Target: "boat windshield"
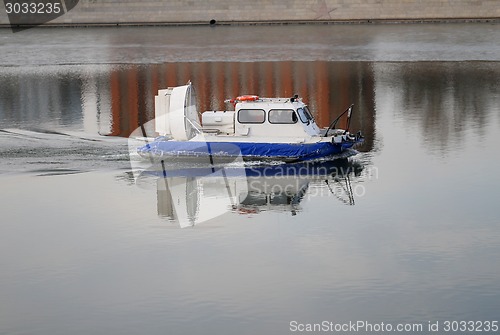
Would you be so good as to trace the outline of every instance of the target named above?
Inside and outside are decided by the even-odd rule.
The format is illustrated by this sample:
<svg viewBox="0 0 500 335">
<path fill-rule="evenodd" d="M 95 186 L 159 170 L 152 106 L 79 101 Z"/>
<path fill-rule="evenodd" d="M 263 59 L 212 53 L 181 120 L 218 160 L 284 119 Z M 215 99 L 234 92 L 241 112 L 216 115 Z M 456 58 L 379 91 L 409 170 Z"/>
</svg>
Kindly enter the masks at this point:
<svg viewBox="0 0 500 335">
<path fill-rule="evenodd" d="M 311 115 L 307 106 L 306 106 L 302 108 L 298 108 L 297 111 L 299 115 L 300 120 L 304 123 L 308 123 L 309 121 L 313 119 L 312 115 Z"/>
</svg>

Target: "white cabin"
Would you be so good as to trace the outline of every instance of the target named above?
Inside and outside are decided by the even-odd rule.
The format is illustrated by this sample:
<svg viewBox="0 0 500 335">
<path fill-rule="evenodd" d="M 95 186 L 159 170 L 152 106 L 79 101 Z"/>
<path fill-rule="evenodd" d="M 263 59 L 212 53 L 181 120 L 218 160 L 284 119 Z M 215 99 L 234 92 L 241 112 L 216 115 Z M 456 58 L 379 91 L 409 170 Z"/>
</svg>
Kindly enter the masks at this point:
<svg viewBox="0 0 500 335">
<path fill-rule="evenodd" d="M 242 101 L 235 104 L 235 111 L 207 111 L 202 114 L 202 131 L 208 133 L 215 133 L 221 135 L 260 137 L 304 137 L 319 136 L 320 130 L 316 124 L 308 108 L 300 99 L 294 98 L 259 98 L 253 101 Z"/>
<path fill-rule="evenodd" d="M 206 111 L 201 114 L 201 123 L 195 105 L 196 98 L 194 90 L 189 83 L 188 85 L 160 90 L 155 98 L 155 129 L 159 136 L 165 136 L 179 141 L 198 140 L 201 136 L 210 138 L 214 141 L 227 141 L 230 136 L 232 141 L 255 141 L 262 138 L 273 139 L 278 142 L 305 142 L 310 141 L 320 136 L 320 130 L 308 108 L 297 96 L 290 98 L 260 98 L 256 96 L 243 96 L 226 102 L 234 103 L 235 111 Z"/>
</svg>

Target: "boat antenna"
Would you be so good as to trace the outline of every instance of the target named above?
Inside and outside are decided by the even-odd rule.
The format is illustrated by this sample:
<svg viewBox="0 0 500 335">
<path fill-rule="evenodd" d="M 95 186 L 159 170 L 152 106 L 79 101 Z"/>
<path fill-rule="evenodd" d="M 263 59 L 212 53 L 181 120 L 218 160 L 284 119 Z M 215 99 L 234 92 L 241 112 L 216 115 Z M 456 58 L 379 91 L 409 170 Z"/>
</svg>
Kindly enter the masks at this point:
<svg viewBox="0 0 500 335">
<path fill-rule="evenodd" d="M 334 128 L 339 120 L 344 114 L 348 113 L 348 121 L 350 124 L 350 118 L 352 109 L 354 105 L 355 104 L 351 104 L 348 108 L 333 120 L 327 129 L 325 133 L 324 137 L 327 137 L 329 130 Z M 347 127 L 348 129 L 349 125 L 349 123 Z"/>
<path fill-rule="evenodd" d="M 347 120 L 347 124 L 346 129 L 344 133 L 345 135 L 349 130 L 351 121 L 352 111 L 353 103 L 348 110 Z"/>
</svg>

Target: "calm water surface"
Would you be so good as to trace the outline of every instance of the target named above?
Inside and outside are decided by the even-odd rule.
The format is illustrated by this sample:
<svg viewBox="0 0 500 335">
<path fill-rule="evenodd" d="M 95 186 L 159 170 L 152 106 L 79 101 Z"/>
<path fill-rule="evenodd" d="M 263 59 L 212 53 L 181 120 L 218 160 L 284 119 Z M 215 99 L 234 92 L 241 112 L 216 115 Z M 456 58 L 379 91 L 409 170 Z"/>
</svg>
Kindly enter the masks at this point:
<svg viewBox="0 0 500 335">
<path fill-rule="evenodd" d="M 317 26 L 97 29 L 44 29 L 15 34 L 0 30 L 0 209 L 0 334 L 289 334 L 291 320 L 299 323 L 366 321 L 374 323 L 422 323 L 451 320 L 499 320 L 500 303 L 500 216 L 498 211 L 500 110 L 500 35 L 496 25 L 407 25 L 403 26 Z M 130 163 L 127 137 L 141 124 L 153 119 L 153 97 L 157 89 L 190 81 L 196 85 L 200 110 L 226 109 L 221 100 L 245 93 L 269 96 L 300 94 L 313 110 L 320 126 L 325 126 L 351 103 L 356 104 L 352 128 L 364 132 L 366 140 L 355 157 L 318 166 L 334 168 L 333 174 L 258 181 L 255 192 L 250 194 L 248 180 L 237 173 L 245 166 L 235 164 L 228 179 L 234 199 L 227 195 L 226 183 L 207 175 L 177 175 L 181 188 L 166 189 L 164 180 L 141 172 L 136 162 Z M 290 193 L 272 192 L 273 185 L 293 184 Z M 186 213 L 178 212 L 182 201 Z"/>
</svg>

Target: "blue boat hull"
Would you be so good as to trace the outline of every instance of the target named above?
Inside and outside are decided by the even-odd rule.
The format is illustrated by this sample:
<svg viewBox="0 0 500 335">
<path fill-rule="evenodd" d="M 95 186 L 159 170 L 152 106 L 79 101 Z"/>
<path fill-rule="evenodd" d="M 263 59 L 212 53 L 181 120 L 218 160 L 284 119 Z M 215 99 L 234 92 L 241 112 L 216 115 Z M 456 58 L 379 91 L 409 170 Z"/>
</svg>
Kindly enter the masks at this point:
<svg viewBox="0 0 500 335">
<path fill-rule="evenodd" d="M 293 161 L 306 161 L 339 154 L 363 140 L 359 139 L 355 141 L 348 141 L 337 144 L 329 142 L 323 142 L 307 144 L 301 143 L 259 143 L 237 142 L 212 142 L 190 141 L 165 141 L 167 140 L 154 141 L 138 148 L 138 152 L 141 156 L 151 158 L 167 158 L 172 157 L 179 158 L 191 158 L 214 157 L 219 159 L 224 158 L 233 159 L 237 157 L 241 157 L 246 160 L 281 160 L 290 162 Z"/>
</svg>

